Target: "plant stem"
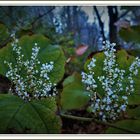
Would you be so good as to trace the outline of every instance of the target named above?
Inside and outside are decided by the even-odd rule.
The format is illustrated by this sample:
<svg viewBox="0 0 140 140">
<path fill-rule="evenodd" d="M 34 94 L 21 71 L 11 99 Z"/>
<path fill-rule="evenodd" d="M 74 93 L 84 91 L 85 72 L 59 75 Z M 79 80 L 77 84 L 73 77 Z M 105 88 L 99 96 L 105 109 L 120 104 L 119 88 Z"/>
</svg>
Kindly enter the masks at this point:
<svg viewBox="0 0 140 140">
<path fill-rule="evenodd" d="M 76 120 L 83 121 L 87 121 L 88 122 L 92 121 L 99 124 L 112 127 L 118 129 L 119 129 L 132 134 L 137 134 L 139 133 L 135 131 L 130 129 L 120 127 L 110 123 L 101 121 L 94 118 L 89 118 L 76 116 L 64 114 L 60 114 L 60 116 L 66 118 Z"/>
</svg>

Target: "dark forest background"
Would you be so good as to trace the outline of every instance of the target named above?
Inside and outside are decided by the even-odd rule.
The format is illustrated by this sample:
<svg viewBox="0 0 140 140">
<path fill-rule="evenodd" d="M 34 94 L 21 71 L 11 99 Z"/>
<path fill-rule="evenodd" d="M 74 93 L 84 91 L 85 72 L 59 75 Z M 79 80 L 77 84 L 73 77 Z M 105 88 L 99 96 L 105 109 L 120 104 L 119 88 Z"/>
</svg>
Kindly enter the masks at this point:
<svg viewBox="0 0 140 140">
<path fill-rule="evenodd" d="M 100 49 L 100 45 L 102 44 L 102 40 L 110 40 L 110 42 L 114 42 L 118 43 L 123 47 L 129 48 L 133 48 L 135 45 L 131 43 L 127 43 L 122 40 L 119 35 L 119 31 L 123 28 L 127 29 L 131 26 L 140 24 L 140 7 L 106 6 L 102 7 L 94 6 L 85 7 L 71 6 L 55 7 L 51 6 L 43 7 L 20 7 L 0 7 L 0 22 L 6 25 L 11 33 L 16 31 L 17 32 L 39 33 L 43 34 L 48 37 L 54 39 L 54 41 L 59 43 L 63 40 L 71 39 L 70 45 L 73 45 L 73 47 L 77 47 L 79 45 L 84 44 L 88 45 L 91 50 L 96 50 Z"/>
</svg>

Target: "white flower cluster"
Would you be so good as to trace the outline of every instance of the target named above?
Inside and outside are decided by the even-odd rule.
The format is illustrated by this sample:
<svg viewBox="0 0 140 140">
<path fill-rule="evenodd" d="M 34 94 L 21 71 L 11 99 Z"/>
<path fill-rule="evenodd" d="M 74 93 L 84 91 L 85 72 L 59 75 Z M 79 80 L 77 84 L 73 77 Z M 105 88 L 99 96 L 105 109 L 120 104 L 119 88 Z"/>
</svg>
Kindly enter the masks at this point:
<svg viewBox="0 0 140 140">
<path fill-rule="evenodd" d="M 43 97 L 56 95 L 57 91 L 56 90 L 56 84 L 54 84 L 50 81 L 49 74 L 53 69 L 54 67 L 54 62 L 51 61 L 51 62 L 44 64 L 40 64 L 40 62 L 37 58 L 40 48 L 39 48 L 37 43 L 35 43 L 33 49 L 32 47 L 32 52 L 30 60 L 25 60 L 24 56 L 21 51 L 22 50 L 20 46 L 18 45 L 18 41 L 16 38 L 15 40 L 12 44 L 14 54 L 15 52 L 16 60 L 16 64 L 13 64 L 9 62 L 5 61 L 9 68 L 9 70 L 6 74 L 6 78 L 7 77 L 12 81 L 14 89 L 9 89 L 11 90 L 19 96 L 25 100 L 26 100 L 30 101 L 32 98 L 39 99 Z"/>
<path fill-rule="evenodd" d="M 96 60 L 95 58 L 92 58 L 90 62 L 87 67 L 88 68 L 88 72 L 87 73 L 83 72 L 81 73 L 82 77 L 82 82 L 86 85 L 86 89 L 91 92 L 91 97 L 92 105 L 91 103 L 92 111 L 96 117 L 103 121 L 114 120 L 116 120 L 120 114 L 122 112 L 126 111 L 126 108 L 128 104 L 128 96 L 134 92 L 134 85 L 133 76 L 136 76 L 138 73 L 138 69 L 140 66 L 140 59 L 136 58 L 134 62 L 131 65 L 129 69 L 129 77 L 128 75 L 127 79 L 129 82 L 126 87 L 124 87 L 123 82 L 124 78 L 126 78 L 125 75 L 125 70 L 119 69 L 118 65 L 116 62 L 116 57 L 115 55 L 116 49 L 113 47 L 117 44 L 113 43 L 111 44 L 109 43 L 111 42 L 107 41 L 103 43 L 104 56 L 105 54 L 104 65 L 103 70 L 105 74 L 96 78 L 95 77 L 94 69 Z M 97 92 L 98 84 L 96 83 L 100 83 L 104 92 L 104 95 L 100 95 L 102 94 Z"/>
</svg>

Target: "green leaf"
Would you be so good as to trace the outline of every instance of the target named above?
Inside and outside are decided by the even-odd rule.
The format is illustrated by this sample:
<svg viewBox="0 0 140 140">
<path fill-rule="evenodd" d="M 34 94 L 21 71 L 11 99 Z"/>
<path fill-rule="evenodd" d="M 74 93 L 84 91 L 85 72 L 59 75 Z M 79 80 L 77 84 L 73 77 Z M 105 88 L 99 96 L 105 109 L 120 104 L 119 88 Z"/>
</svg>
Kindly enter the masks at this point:
<svg viewBox="0 0 140 140">
<path fill-rule="evenodd" d="M 9 36 L 9 34 L 8 30 L 4 24 L 0 24 L 0 46 L 5 44 L 8 40 Z"/>
<path fill-rule="evenodd" d="M 134 93 L 133 95 L 129 96 L 128 101 L 129 105 L 136 105 L 140 104 L 140 95 L 138 95 Z"/>
<path fill-rule="evenodd" d="M 39 48 L 40 46 L 39 56 L 38 54 L 38 58 L 42 64 L 43 63 L 44 63 L 52 61 L 54 62 L 54 68 L 52 72 L 50 72 L 50 78 L 51 82 L 55 83 L 59 82 L 62 78 L 64 74 L 65 57 L 64 56 L 63 52 L 59 46 L 57 45 L 52 45 L 50 41 L 45 37 L 42 35 L 36 35 L 30 36 L 26 35 L 28 36 L 23 36 L 23 37 L 19 39 L 19 44 L 22 48 L 22 52 L 24 55 L 25 60 L 30 59 L 32 50 L 32 48 L 34 45 L 34 43 L 38 43 Z M 8 70 L 8 67 L 4 64 L 4 60 L 5 60 L 9 62 L 16 63 L 15 58 L 15 56 L 12 50 L 12 48 L 10 44 L 7 44 L 9 45 L 1 49 L 0 50 L 0 73 L 4 75 L 5 75 Z"/>
<path fill-rule="evenodd" d="M 106 75 L 105 74 L 104 70 L 103 72 L 104 62 L 105 56 L 103 52 L 99 53 L 97 53 L 93 56 L 96 60 L 95 64 L 97 65 L 93 68 L 94 74 L 95 72 L 94 78 L 98 86 L 96 89 L 97 93 L 99 93 L 100 96 L 101 94 L 101 96 L 105 94 L 105 93 L 104 89 L 103 89 L 101 84 L 99 80 L 98 81 L 98 76 Z M 89 72 L 87 66 L 90 62 L 91 60 L 91 58 L 87 60 L 84 66 L 85 71 L 88 73 Z"/>
<path fill-rule="evenodd" d="M 101 96 L 105 94 L 105 92 L 103 88 L 102 87 L 101 83 L 98 79 L 98 76 L 102 76 L 107 74 L 103 71 L 104 65 L 105 56 L 103 52 L 99 52 L 101 53 L 97 53 L 94 55 L 93 56 L 96 60 L 95 64 L 97 65 L 93 68 L 94 74 L 95 72 L 94 79 L 95 79 L 98 86 L 96 90 Z M 129 55 L 128 54 L 125 50 L 119 50 L 121 51 L 117 51 L 116 56 L 117 60 L 116 58 L 117 65 L 118 64 L 120 69 L 122 69 L 126 70 L 126 78 L 128 77 L 129 67 L 131 64 L 132 61 L 133 63 L 134 57 Z M 88 72 L 87 66 L 91 60 L 92 59 L 88 59 L 87 62 L 86 62 L 84 67 L 86 72 Z M 125 79 L 124 80 L 125 82 Z"/>
<path fill-rule="evenodd" d="M 126 71 L 124 80 L 123 81 L 123 87 L 125 88 L 127 85 L 129 81 L 128 80 L 129 68 L 132 63 L 135 59 L 135 57 L 130 55 L 124 50 L 123 49 L 118 51 L 117 50 L 116 57 L 116 61 L 120 69 L 124 69 Z M 105 57 L 105 56 L 103 52 L 99 52 L 101 53 L 97 53 L 94 55 L 93 56 L 96 60 L 95 65 L 96 63 L 96 67 L 93 68 L 94 74 L 95 72 L 94 78 L 96 81 L 98 86 L 96 90 L 97 90 L 97 94 L 98 92 L 102 97 L 105 93 L 105 92 L 99 80 L 98 81 L 98 76 L 106 75 L 104 71 L 103 72 L 104 63 L 103 65 Z M 140 87 L 139 89 L 140 81 L 140 71 L 139 69 L 139 73 L 137 77 L 134 77 L 134 79 L 135 85 L 134 83 L 135 93 L 133 95 L 129 96 L 129 104 L 131 105 L 136 104 L 140 104 Z M 91 59 L 88 59 L 85 64 L 84 67 L 85 71 L 88 72 L 87 66 L 89 63 Z"/>
<path fill-rule="evenodd" d="M 129 109 L 127 110 L 127 114 L 129 117 L 133 117 L 139 119 L 140 119 L 140 107 L 136 107 L 135 109 Z"/>
<path fill-rule="evenodd" d="M 135 77 L 134 78 L 134 89 L 135 89 L 134 93 L 130 96 L 129 96 L 128 100 L 129 98 L 129 105 L 136 105 L 140 104 L 140 69 L 139 72 L 137 76 Z"/>
<path fill-rule="evenodd" d="M 125 41 L 127 42 L 131 42 L 135 43 L 134 48 L 126 51 L 130 52 L 128 53 L 134 56 L 139 56 L 140 54 L 140 45 L 139 47 L 140 39 L 139 35 L 140 33 L 140 25 L 136 25 L 138 26 L 131 26 L 128 28 L 122 28 L 119 32 L 120 37 Z"/>
<path fill-rule="evenodd" d="M 114 124 L 112 124 L 121 128 L 128 129 L 126 130 L 134 131 L 136 133 L 140 133 L 140 121 L 138 120 L 121 120 L 123 121 L 119 121 Z M 130 132 L 128 131 L 123 130 L 115 128 L 109 127 L 106 131 L 105 133 L 110 134 L 130 134 Z"/>
<path fill-rule="evenodd" d="M 140 43 L 140 36 L 139 38 L 140 30 L 140 25 L 136 25 L 138 26 L 132 26 L 129 28 L 122 28 L 119 32 L 120 37 L 127 42 L 129 42 Z"/>
<path fill-rule="evenodd" d="M 70 75 L 67 79 L 66 78 L 63 84 L 63 90 L 61 94 L 61 101 L 62 109 L 66 110 L 79 109 L 83 108 L 88 102 L 90 98 L 89 96 L 89 92 L 85 91 L 84 86 L 81 81 L 81 77 L 78 73 L 74 73 L 71 77 Z"/>
<path fill-rule="evenodd" d="M 41 100 L 35 100 L 30 102 L 26 102 L 19 98 L 19 97 L 12 95 L 5 94 L 1 94 L 0 97 L 0 133 L 33 133 L 31 134 L 36 133 L 60 133 L 61 126 L 61 122 L 59 117 L 56 114 L 56 108 L 55 99 L 50 97 L 48 100 L 48 98 Z"/>
<path fill-rule="evenodd" d="M 136 58 L 132 56 L 127 53 L 126 51 L 122 49 L 123 50 L 117 51 L 116 58 L 117 56 L 117 63 L 119 64 L 119 68 L 122 69 L 124 69 L 127 73 L 131 64 L 135 59 Z"/>
</svg>

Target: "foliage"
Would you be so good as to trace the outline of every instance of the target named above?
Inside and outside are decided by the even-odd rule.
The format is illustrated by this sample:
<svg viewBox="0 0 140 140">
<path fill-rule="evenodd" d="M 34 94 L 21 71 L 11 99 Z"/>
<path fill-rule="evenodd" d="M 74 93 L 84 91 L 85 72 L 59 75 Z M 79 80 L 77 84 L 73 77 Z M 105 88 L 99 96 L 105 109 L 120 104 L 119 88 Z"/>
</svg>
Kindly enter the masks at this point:
<svg viewBox="0 0 140 140">
<path fill-rule="evenodd" d="M 0 24 L 0 47 L 2 47 L 6 44 L 9 39 L 9 34 L 8 30 L 4 24 Z"/>
<path fill-rule="evenodd" d="M 104 59 L 101 59 L 101 57 L 97 58 L 97 62 L 96 64 L 96 59 L 93 57 L 86 66 L 87 73 L 83 72 L 82 73 L 82 82 L 86 85 L 86 89 L 91 92 L 91 98 L 92 102 L 91 106 L 93 114 L 100 119 L 104 121 L 110 120 L 111 119 L 116 120 L 117 116 L 121 114 L 121 112 L 125 111 L 128 103 L 129 94 L 131 98 L 132 95 L 133 97 L 134 91 L 134 83 L 133 79 L 138 75 L 138 69 L 140 66 L 140 61 L 137 57 L 132 64 L 125 61 L 127 59 L 122 59 L 122 57 L 118 57 L 119 60 L 119 64 L 116 63 L 116 59 L 117 59 L 115 54 L 116 50 L 114 48 L 115 45 L 108 42 L 107 42 L 103 45 L 104 53 L 103 51 Z M 122 69 L 122 66 L 124 67 L 126 68 Z M 120 54 L 122 53 L 123 54 L 121 51 Z M 126 57 L 125 54 L 124 57 Z"/>
<path fill-rule="evenodd" d="M 127 28 L 122 28 L 119 32 L 120 37 L 127 42 L 129 42 L 140 43 L 140 37 L 139 39 L 140 29 L 140 25 L 134 25 L 136 26 L 131 26 Z"/>
<path fill-rule="evenodd" d="M 139 49 L 140 40 L 139 36 L 140 30 L 140 25 L 134 25 L 136 26 L 131 26 L 128 28 L 122 28 L 119 32 L 120 37 L 125 41 L 128 43 L 133 43 L 134 45 L 135 46 L 131 49 L 129 49 L 127 50 L 129 54 L 130 54 L 137 57 L 138 56 L 140 56 L 140 47 Z"/>
<path fill-rule="evenodd" d="M 12 44 L 13 50 L 16 60 L 16 64 L 13 66 L 12 62 L 9 62 L 5 61 L 4 63 L 8 65 L 9 69 L 6 74 L 6 77 L 10 79 L 12 82 L 13 87 L 14 85 L 14 90 L 18 96 L 24 99 L 25 100 L 31 100 L 31 98 L 35 98 L 39 99 L 43 97 L 56 95 L 56 87 L 55 89 L 56 84 L 51 82 L 50 79 L 49 74 L 54 68 L 54 62 L 52 61 L 42 64 L 41 63 L 38 59 L 38 54 L 40 50 L 40 48 L 37 43 L 35 43 L 33 48 L 32 49 L 31 57 L 30 60 L 25 60 L 24 62 L 24 55 L 22 54 L 22 50 L 20 46 L 18 46 L 18 39 L 14 39 L 14 41 Z M 21 73 L 24 73 L 24 75 L 22 78 Z M 50 91 L 52 92 L 50 95 Z M 40 70 L 39 68 L 40 66 Z"/>
<path fill-rule="evenodd" d="M 3 133 L 59 133 L 61 128 L 61 123 L 60 119 L 56 114 L 57 109 L 56 105 L 55 98 L 50 97 L 45 99 L 38 100 L 34 100 L 29 102 L 23 101 L 19 98 L 13 95 L 8 95 L 10 94 L 5 95 L 1 94 L 0 96 L 1 104 L 1 108 L 0 112 L 1 116 L 1 126 L 6 126 L 0 128 L 0 132 Z M 64 56 L 63 52 L 59 46 L 55 45 L 51 45 L 51 43 L 47 38 L 42 35 L 36 35 L 30 36 L 26 35 L 19 39 L 19 42 L 17 42 L 20 47 L 15 47 L 14 43 L 13 46 L 10 44 L 0 50 L 0 73 L 7 76 L 12 74 L 17 69 L 19 74 L 24 78 L 22 79 L 26 79 L 26 74 L 23 68 L 19 67 L 21 60 L 21 49 L 24 56 L 22 59 L 23 59 L 25 63 L 27 60 L 34 59 L 33 57 L 36 56 L 33 52 L 36 52 L 36 47 L 32 49 L 32 46 L 38 44 L 40 48 L 40 52 L 39 55 L 37 50 L 38 58 L 39 62 L 44 63 L 52 61 L 54 65 L 54 67 L 53 71 L 50 71 L 50 73 L 49 77 L 52 82 L 57 83 L 61 80 L 64 74 L 65 57 Z M 12 64 L 16 68 L 11 74 L 11 72 L 7 73 L 9 69 L 5 63 L 4 65 L 4 61 L 8 61 L 7 62 L 9 66 L 10 65 Z M 17 54 L 13 53 L 13 49 L 15 49 Z M 37 69 L 39 72 L 40 67 L 36 67 L 36 71 Z M 13 77 L 14 79 L 9 78 L 14 82 L 15 77 Z M 18 64 L 17 68 L 16 67 L 17 63 Z M 32 81 L 35 82 L 37 81 Z"/>
<path fill-rule="evenodd" d="M 89 92 L 85 91 L 84 87 L 81 81 L 81 76 L 77 73 L 75 73 L 71 76 L 67 77 L 63 83 L 63 90 L 61 94 L 61 101 L 62 109 L 64 110 L 81 109 L 86 105 L 87 105 L 90 98 L 89 97 Z"/>
<path fill-rule="evenodd" d="M 64 58 L 63 52 L 59 46 L 57 45 L 51 45 L 51 43 L 47 38 L 42 35 L 36 35 L 30 36 L 26 35 L 19 39 L 19 46 L 21 46 L 23 55 L 25 60 L 30 60 L 30 56 L 32 52 L 32 45 L 33 47 L 36 42 L 40 48 L 40 52 L 38 55 L 38 60 L 42 63 L 46 63 L 47 60 L 49 62 L 52 61 L 54 62 L 54 69 L 50 74 L 50 80 L 55 83 L 58 83 L 62 78 L 64 74 L 65 56 Z M 12 50 L 12 48 L 11 44 L 8 44 L 8 45 L 0 50 L 0 73 L 4 75 L 6 75 L 6 73 L 8 70 L 8 66 L 4 64 L 4 61 L 11 62 L 16 64 L 16 62 L 14 54 Z M 24 73 L 20 73 L 23 75 L 24 75 Z M 38 69 L 39 71 L 39 68 Z"/>
<path fill-rule="evenodd" d="M 140 121 L 138 120 L 121 120 L 123 121 L 119 121 L 115 123 L 115 126 L 119 126 L 119 127 L 127 129 L 128 127 L 128 129 L 133 131 L 138 134 L 139 132 L 140 134 L 140 126 L 139 128 L 140 124 Z M 111 128 L 107 129 L 106 133 L 111 134 L 130 134 L 130 132 L 126 132 L 126 131 L 119 129 L 112 128 L 110 127 Z"/>
<path fill-rule="evenodd" d="M 6 95 L 2 94 L 0 96 L 0 133 L 27 133 L 31 134 L 42 133 L 51 133 L 49 134 L 56 133 L 60 133 L 61 126 L 61 122 L 59 117 L 56 114 L 57 107 L 56 106 L 55 99 L 53 98 L 52 97 L 41 100 L 36 100 L 29 102 L 25 102 L 21 99 L 20 98 L 13 95 L 5 94 Z"/>
</svg>

